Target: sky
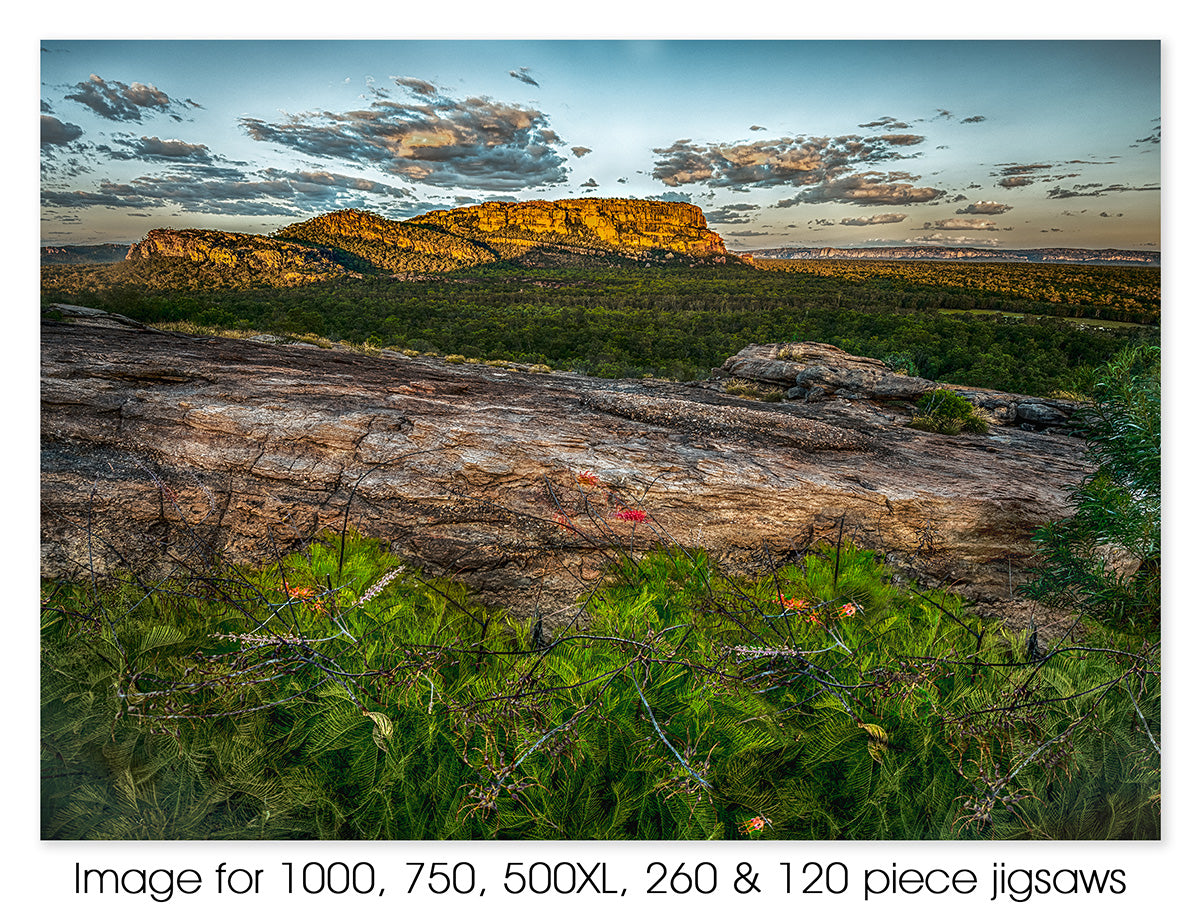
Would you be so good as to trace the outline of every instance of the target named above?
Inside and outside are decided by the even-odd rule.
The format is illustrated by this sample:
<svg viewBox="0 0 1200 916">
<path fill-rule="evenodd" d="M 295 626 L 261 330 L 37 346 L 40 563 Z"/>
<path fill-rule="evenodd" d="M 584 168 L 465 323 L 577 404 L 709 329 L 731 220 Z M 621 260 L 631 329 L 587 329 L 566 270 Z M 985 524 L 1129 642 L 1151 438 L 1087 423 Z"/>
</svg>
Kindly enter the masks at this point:
<svg viewBox="0 0 1200 916">
<path fill-rule="evenodd" d="M 160 227 L 263 233 L 327 212 L 352 206 L 395 219 L 484 201 L 616 197 L 686 201 L 698 205 L 732 251 L 781 246 L 963 245 L 1006 248 L 1054 246 L 1156 250 L 1160 247 L 1160 44 L 1153 40 L 421 40 L 40 40 L 41 244 L 129 243 Z"/>
</svg>

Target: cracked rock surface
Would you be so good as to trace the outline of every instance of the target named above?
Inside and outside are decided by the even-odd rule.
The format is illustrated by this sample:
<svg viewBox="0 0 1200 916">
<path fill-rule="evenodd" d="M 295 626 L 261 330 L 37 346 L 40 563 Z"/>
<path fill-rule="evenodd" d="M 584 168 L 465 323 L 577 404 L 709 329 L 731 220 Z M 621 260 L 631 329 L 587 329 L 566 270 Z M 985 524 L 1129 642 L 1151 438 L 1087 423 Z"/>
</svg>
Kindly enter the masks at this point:
<svg viewBox="0 0 1200 916">
<path fill-rule="evenodd" d="M 1024 626 L 1031 606 L 1012 597 L 1030 565 L 1032 529 L 1069 512 L 1068 490 L 1090 471 L 1081 440 L 997 425 L 988 434 L 949 437 L 907 429 L 904 408 L 862 398 L 769 404 L 727 396 L 716 384 L 594 379 L 566 373 L 537 373 L 380 353 L 161 332 L 78 312 L 42 325 L 42 573 L 52 577 L 103 573 L 121 563 L 152 568 L 167 555 L 190 560 L 216 550 L 229 559 L 264 562 L 322 531 L 349 527 L 384 540 L 422 569 L 468 581 L 484 602 L 553 616 L 593 584 L 607 564 L 606 537 L 642 549 L 667 539 L 708 550 L 746 568 L 838 534 L 878 550 L 919 581 L 953 584 L 981 601 L 980 608 Z M 619 508 L 640 508 L 649 518 L 638 525 L 614 517 Z"/>
</svg>

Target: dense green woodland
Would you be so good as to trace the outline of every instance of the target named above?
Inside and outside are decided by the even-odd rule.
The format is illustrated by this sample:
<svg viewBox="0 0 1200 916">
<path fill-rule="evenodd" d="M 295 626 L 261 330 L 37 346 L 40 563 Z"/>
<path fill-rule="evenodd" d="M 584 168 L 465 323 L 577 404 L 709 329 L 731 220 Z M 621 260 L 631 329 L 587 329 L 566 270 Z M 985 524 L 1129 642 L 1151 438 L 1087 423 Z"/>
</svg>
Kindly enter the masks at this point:
<svg viewBox="0 0 1200 916">
<path fill-rule="evenodd" d="M 108 309 L 147 322 L 186 321 L 215 328 L 313 335 L 356 344 L 544 364 L 601 376 L 702 377 L 748 343 L 815 340 L 886 361 L 933 380 L 1041 395 L 1086 388 L 1086 375 L 1132 340 L 1157 340 L 1159 272 L 1146 267 L 1019 264 L 942 264 L 886 262 L 800 262 L 778 270 L 729 265 L 523 269 L 503 264 L 408 281 L 372 276 L 285 287 L 250 286 L 254 279 L 171 259 L 150 262 L 43 269 L 43 303 L 66 302 Z M 1127 327 L 1098 329 L 1037 315 L 1127 321 Z M 941 310 L 989 310 L 995 314 L 948 314 Z"/>
</svg>

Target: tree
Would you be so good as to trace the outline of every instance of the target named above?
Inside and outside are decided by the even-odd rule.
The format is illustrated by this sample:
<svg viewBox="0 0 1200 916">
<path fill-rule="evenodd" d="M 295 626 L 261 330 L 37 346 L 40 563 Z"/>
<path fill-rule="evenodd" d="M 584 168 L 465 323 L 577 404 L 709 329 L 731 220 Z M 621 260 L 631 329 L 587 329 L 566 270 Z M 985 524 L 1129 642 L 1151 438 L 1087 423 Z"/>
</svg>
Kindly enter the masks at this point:
<svg viewBox="0 0 1200 916">
<path fill-rule="evenodd" d="M 1161 569 L 1161 357 L 1159 347 L 1143 345 L 1126 349 L 1099 373 L 1091 404 L 1079 414 L 1090 453 L 1099 467 L 1072 492 L 1073 516 L 1040 529 L 1034 537 L 1042 563 L 1038 574 L 1029 587 L 1030 596 L 1052 605 L 1075 607 L 1096 619 L 1122 629 L 1141 631 L 1156 629 L 1159 625 Z"/>
</svg>

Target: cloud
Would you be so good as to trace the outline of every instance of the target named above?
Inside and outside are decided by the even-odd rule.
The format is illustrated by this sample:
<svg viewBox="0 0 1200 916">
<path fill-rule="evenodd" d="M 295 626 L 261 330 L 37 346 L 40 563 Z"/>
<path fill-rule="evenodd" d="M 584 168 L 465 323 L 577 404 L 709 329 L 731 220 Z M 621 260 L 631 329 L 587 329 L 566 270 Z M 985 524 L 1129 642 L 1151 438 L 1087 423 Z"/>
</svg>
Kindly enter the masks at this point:
<svg viewBox="0 0 1200 916">
<path fill-rule="evenodd" d="M 735 188 L 816 185 L 828 182 L 862 165 L 905 157 L 894 149 L 894 145 L 908 145 L 910 135 L 892 135 L 892 139 L 874 138 L 850 135 L 835 138 L 821 137 L 807 138 L 801 137 L 732 144 L 698 144 L 684 138 L 667 147 L 652 149 L 658 156 L 652 176 L 670 187 L 693 183 Z"/>
<path fill-rule="evenodd" d="M 971 123 L 979 123 L 984 121 L 987 119 L 981 115 L 975 115 L 965 118 L 963 118 L 960 123 L 968 124 Z"/>
<path fill-rule="evenodd" d="M 74 124 L 62 121 L 52 116 L 41 115 L 41 145 L 64 146 L 73 142 L 83 134 L 83 129 Z"/>
<path fill-rule="evenodd" d="M 529 75 L 529 67 L 522 67 L 515 71 L 509 71 L 508 75 L 520 81 L 536 87 L 540 87 L 539 83 Z"/>
<path fill-rule="evenodd" d="M 816 187 L 803 191 L 795 197 L 777 202 L 775 207 L 788 207 L 803 203 L 816 203 L 836 201 L 865 206 L 884 205 L 911 205 L 931 202 L 945 195 L 946 191 L 928 187 L 915 187 L 908 179 L 915 177 L 899 173 L 867 172 L 827 181 Z"/>
<path fill-rule="evenodd" d="M 173 100 L 164 92 L 154 86 L 136 82 L 130 85 L 119 81 L 108 81 L 95 74 L 91 74 L 88 80 L 74 85 L 75 92 L 67 94 L 65 98 L 78 102 L 105 119 L 117 121 L 141 121 L 144 111 L 167 114 L 175 120 L 183 120 L 177 110 L 189 107 L 200 108 L 199 104 L 189 99 Z"/>
<path fill-rule="evenodd" d="M 430 97 L 437 96 L 438 91 L 436 86 L 424 80 L 411 77 L 392 77 L 393 81 L 398 85 L 403 87 L 418 95 Z"/>
<path fill-rule="evenodd" d="M 645 199 L 671 202 L 692 203 L 693 199 L 693 195 L 683 192 L 669 191 L 654 195 L 650 195 Z"/>
<path fill-rule="evenodd" d="M 1156 125 L 1147 136 L 1137 140 L 1131 145 L 1148 144 L 1155 145 L 1161 143 L 1161 125 Z"/>
<path fill-rule="evenodd" d="M 708 223 L 713 224 L 746 224 L 750 222 L 749 214 L 760 209 L 759 205 L 753 204 L 729 204 L 713 210 L 706 210 L 704 214 Z"/>
<path fill-rule="evenodd" d="M 427 98 L 421 86 L 417 103 L 378 99 L 362 110 L 342 112 L 322 111 L 289 116 L 275 123 L 249 117 L 240 118 L 241 127 L 255 140 L 274 143 L 313 157 L 345 160 L 354 164 L 375 166 L 411 182 L 447 188 L 511 191 L 566 182 L 565 158 L 553 148 L 562 143 L 542 112 L 480 97 L 457 100 L 444 97 Z"/>
<path fill-rule="evenodd" d="M 579 186 L 582 188 L 598 188 L 599 185 L 594 178 L 590 178 L 585 182 L 581 183 Z"/>
<path fill-rule="evenodd" d="M 905 130 L 909 128 L 909 124 L 889 116 L 884 116 L 876 120 L 858 125 L 861 128 L 867 129 L 884 128 L 895 130 Z"/>
<path fill-rule="evenodd" d="M 755 124 L 750 126 L 749 129 L 751 131 L 763 131 L 767 129 L 766 127 L 759 125 Z"/>
<path fill-rule="evenodd" d="M 904 220 L 908 217 L 903 214 L 878 214 L 868 217 L 859 217 L 843 218 L 840 223 L 847 226 L 862 226 L 897 223 Z"/>
<path fill-rule="evenodd" d="M 581 158 L 594 150 L 590 148 L 582 146 L 574 146 L 570 148 L 572 153 L 576 158 Z"/>
<path fill-rule="evenodd" d="M 1071 190 L 1057 187 L 1050 190 L 1047 195 L 1049 199 L 1066 199 L 1080 197 L 1098 197 L 1113 193 L 1120 193 L 1134 191 L 1160 191 L 1161 187 L 1154 185 L 1135 187 L 1128 185 L 1115 185 L 1102 186 L 1098 182 L 1072 186 Z"/>
<path fill-rule="evenodd" d="M 932 234 L 904 239 L 903 244 L 917 244 L 951 246 L 987 246 L 991 247 L 998 246 L 1000 240 L 994 239 L 981 239 L 969 236 L 946 236 L 936 232 Z"/>
<path fill-rule="evenodd" d="M 994 221 L 985 219 L 959 219 L 951 218 L 925 223 L 923 228 L 928 229 L 965 231 L 995 231 L 997 227 Z"/>
<path fill-rule="evenodd" d="M 165 162 L 190 162 L 200 164 L 208 164 L 214 161 L 214 156 L 206 145 L 197 143 L 189 143 L 182 140 L 143 136 L 139 138 L 127 137 L 117 137 L 113 142 L 123 149 L 115 150 L 103 148 L 112 158 L 120 160 L 141 160 Z"/>
<path fill-rule="evenodd" d="M 996 215 L 1004 213 L 1012 209 L 1013 206 L 993 201 L 977 201 L 964 208 L 956 210 L 955 213 L 959 215 L 970 214 Z"/>
<path fill-rule="evenodd" d="M 316 213 L 351 207 L 381 210 L 392 216 L 405 216 L 426 208 L 416 202 L 408 190 L 367 179 L 324 171 L 266 169 L 254 174 L 242 174 L 233 169 L 226 169 L 216 176 L 203 167 L 189 167 L 158 174 L 139 177 L 127 183 L 101 181 L 95 190 L 60 191 L 43 188 L 42 201 L 44 207 L 74 210 L 96 207 L 138 209 L 174 206 L 182 212 L 242 216 L 280 216 L 303 218 Z"/>
<path fill-rule="evenodd" d="M 879 140 L 894 146 L 906 146 L 917 145 L 925 141 L 925 137 L 920 135 L 910 134 L 886 134 L 878 137 Z"/>
</svg>

